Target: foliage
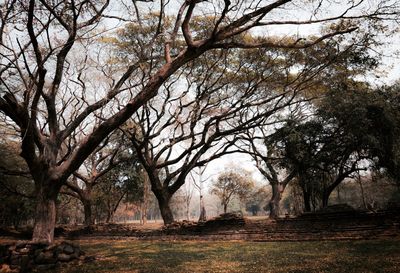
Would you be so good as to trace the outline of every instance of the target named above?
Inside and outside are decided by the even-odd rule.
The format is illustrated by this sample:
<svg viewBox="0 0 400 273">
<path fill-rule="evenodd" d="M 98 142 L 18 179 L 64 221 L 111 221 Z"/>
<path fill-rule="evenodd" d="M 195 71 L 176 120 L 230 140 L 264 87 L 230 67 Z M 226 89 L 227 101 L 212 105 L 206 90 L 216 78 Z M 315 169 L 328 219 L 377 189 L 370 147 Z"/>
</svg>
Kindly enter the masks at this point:
<svg viewBox="0 0 400 273">
<path fill-rule="evenodd" d="M 211 193 L 217 195 L 221 201 L 221 206 L 222 204 L 226 214 L 229 203 L 232 201 L 233 197 L 236 197 L 243 201 L 248 197 L 251 191 L 254 186 L 254 182 L 251 178 L 251 176 L 246 170 L 240 169 L 233 171 L 233 170 L 222 173 L 218 177 L 213 183 L 211 187 Z"/>
<path fill-rule="evenodd" d="M 260 187 L 254 187 L 251 192 L 247 195 L 247 198 L 245 198 L 245 202 L 246 210 L 252 214 L 250 215 L 256 216 L 261 211 L 266 209 L 268 199 L 271 198 L 271 192 L 267 187 L 263 186 L 258 186 Z"/>
<path fill-rule="evenodd" d="M 119 165 L 100 178 L 98 179 L 100 180 L 98 185 L 94 192 L 94 198 L 93 198 L 97 219 L 104 219 L 108 222 L 112 221 L 115 212 L 122 201 L 129 203 L 137 203 L 142 201 L 143 195 L 143 177 L 140 175 L 144 174 L 140 170 L 140 165 L 133 161 L 131 161 Z"/>
<path fill-rule="evenodd" d="M 23 223 L 25 223 L 33 217 L 34 205 L 34 201 L 31 196 L 33 192 L 34 188 L 33 184 L 26 166 L 21 157 L 18 156 L 17 152 L 16 143 L 9 141 L 2 140 L 0 143 L 0 226 L 9 226 L 13 225 L 16 229 Z"/>
</svg>

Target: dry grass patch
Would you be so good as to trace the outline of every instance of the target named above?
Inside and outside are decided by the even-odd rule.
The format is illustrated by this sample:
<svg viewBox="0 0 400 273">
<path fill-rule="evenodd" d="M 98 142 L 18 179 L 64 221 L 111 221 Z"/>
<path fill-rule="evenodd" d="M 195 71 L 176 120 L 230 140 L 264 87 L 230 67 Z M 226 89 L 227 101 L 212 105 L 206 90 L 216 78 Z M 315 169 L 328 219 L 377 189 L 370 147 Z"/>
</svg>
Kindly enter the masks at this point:
<svg viewBox="0 0 400 273">
<path fill-rule="evenodd" d="M 146 273 L 213 272 L 223 273 L 228 272 L 273 272 L 312 273 L 333 272 L 337 273 L 348 272 L 386 272 L 400 272 L 400 242 L 396 240 L 346 241 L 304 242 L 202 242 L 195 241 L 181 242 L 139 241 L 135 240 L 118 241 L 107 240 L 87 240 L 79 242 L 87 254 L 96 256 L 96 261 L 73 265 L 51 272 L 62 273 L 94 272 L 109 273 L 116 273 L 135 272 Z"/>
</svg>

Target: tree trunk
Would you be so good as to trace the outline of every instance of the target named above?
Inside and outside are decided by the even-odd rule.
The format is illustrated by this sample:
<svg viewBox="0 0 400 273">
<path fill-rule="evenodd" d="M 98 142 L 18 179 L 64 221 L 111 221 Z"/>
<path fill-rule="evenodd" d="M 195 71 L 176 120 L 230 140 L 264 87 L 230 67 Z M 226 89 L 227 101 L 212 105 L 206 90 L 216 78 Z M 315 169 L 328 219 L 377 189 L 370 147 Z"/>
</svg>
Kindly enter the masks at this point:
<svg viewBox="0 0 400 273">
<path fill-rule="evenodd" d="M 152 189 L 157 199 L 159 206 L 160 212 L 164 222 L 164 224 L 170 224 L 175 221 L 174 220 L 173 214 L 169 204 L 170 200 L 172 196 L 171 195 L 166 189 L 156 190 Z"/>
<path fill-rule="evenodd" d="M 328 206 L 329 199 L 330 193 L 324 193 L 322 197 L 322 207 L 324 208 Z"/>
<path fill-rule="evenodd" d="M 228 213 L 227 212 L 228 203 L 224 203 L 223 206 L 224 214 Z"/>
<path fill-rule="evenodd" d="M 327 207 L 329 202 L 329 198 L 331 194 L 335 188 L 333 187 L 329 187 L 326 189 L 325 190 L 322 195 L 322 206 L 323 208 Z"/>
<path fill-rule="evenodd" d="M 141 213 L 141 224 L 144 225 L 147 223 L 147 217 L 149 200 L 150 190 L 150 184 L 149 179 L 147 173 L 146 174 L 143 170 L 144 179 L 143 184 L 143 202 L 142 202 L 140 207 Z"/>
<path fill-rule="evenodd" d="M 37 199 L 35 214 L 35 222 L 33 232 L 32 241 L 37 242 L 49 244 L 53 243 L 54 239 L 54 230 L 56 222 L 56 196 L 49 197 L 42 194 L 38 194 Z"/>
<path fill-rule="evenodd" d="M 94 221 L 92 212 L 92 208 L 91 201 L 89 200 L 82 200 L 84 208 L 84 215 L 85 219 L 84 220 L 84 224 L 86 227 L 90 227 L 90 226 L 94 225 Z"/>
<path fill-rule="evenodd" d="M 303 189 L 304 208 L 304 211 L 307 212 L 311 212 L 311 197 L 308 191 L 304 191 Z"/>
<path fill-rule="evenodd" d="M 281 185 L 280 187 L 279 183 L 273 183 L 272 185 L 271 183 L 272 189 L 272 196 L 270 200 L 268 205 L 270 210 L 270 213 L 269 217 L 273 219 L 277 218 L 279 217 L 280 209 L 281 191 Z"/>
<path fill-rule="evenodd" d="M 174 220 L 174 219 L 172 211 L 169 205 L 169 199 L 168 201 L 164 200 L 158 200 L 160 208 L 161 215 L 163 219 L 165 225 L 166 224 L 170 224 L 175 221 Z"/>
<path fill-rule="evenodd" d="M 365 198 L 364 189 L 362 184 L 362 180 L 360 176 L 357 179 L 358 182 L 360 187 L 362 200 L 364 209 L 367 209 L 366 199 Z"/>
<path fill-rule="evenodd" d="M 107 214 L 106 223 L 108 224 L 113 222 L 113 214 L 114 214 L 112 210 L 108 210 Z"/>
<path fill-rule="evenodd" d="M 141 225 L 145 225 L 147 222 L 147 205 L 143 203 L 140 206 L 139 213 L 140 211 L 140 216 L 139 214 L 140 220 L 139 218 L 140 222 Z"/>
<path fill-rule="evenodd" d="M 203 196 L 201 194 L 200 196 L 200 216 L 198 221 L 201 222 L 207 221 L 206 220 L 206 212 L 204 204 Z"/>
</svg>

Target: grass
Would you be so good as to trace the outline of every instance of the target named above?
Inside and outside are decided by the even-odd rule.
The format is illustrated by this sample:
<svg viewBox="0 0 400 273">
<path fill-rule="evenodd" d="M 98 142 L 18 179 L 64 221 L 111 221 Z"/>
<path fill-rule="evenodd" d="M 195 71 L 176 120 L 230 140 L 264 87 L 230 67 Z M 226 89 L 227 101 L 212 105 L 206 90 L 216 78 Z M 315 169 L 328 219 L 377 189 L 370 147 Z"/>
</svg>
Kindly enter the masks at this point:
<svg viewBox="0 0 400 273">
<path fill-rule="evenodd" d="M 147 272 L 151 273 L 208 272 L 275 272 L 294 272 L 298 273 L 325 272 L 358 272 L 362 273 L 393 272 L 400 272 L 400 242 L 396 240 L 344 241 L 298 242 L 202 242 L 197 241 L 171 242 L 123 240 L 85 240 L 79 242 L 88 255 L 96 255 L 95 261 L 61 268 L 53 272 L 62 273 L 95 272 L 108 273 Z"/>
</svg>

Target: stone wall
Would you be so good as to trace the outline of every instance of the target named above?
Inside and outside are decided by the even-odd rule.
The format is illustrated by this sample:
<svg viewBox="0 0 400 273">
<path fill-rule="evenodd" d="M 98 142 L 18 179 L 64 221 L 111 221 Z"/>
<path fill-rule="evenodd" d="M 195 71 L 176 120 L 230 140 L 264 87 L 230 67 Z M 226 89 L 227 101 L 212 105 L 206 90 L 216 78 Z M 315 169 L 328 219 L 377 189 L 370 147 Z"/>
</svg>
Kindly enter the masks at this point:
<svg viewBox="0 0 400 273">
<path fill-rule="evenodd" d="M 21 273 L 34 271 L 39 272 L 60 266 L 63 263 L 69 262 L 80 258 L 84 254 L 80 247 L 74 243 L 65 241 L 57 244 L 51 245 L 28 242 L 23 240 L 12 245 L 0 245 L 0 273 L 5 272 L 16 272 Z"/>
</svg>

